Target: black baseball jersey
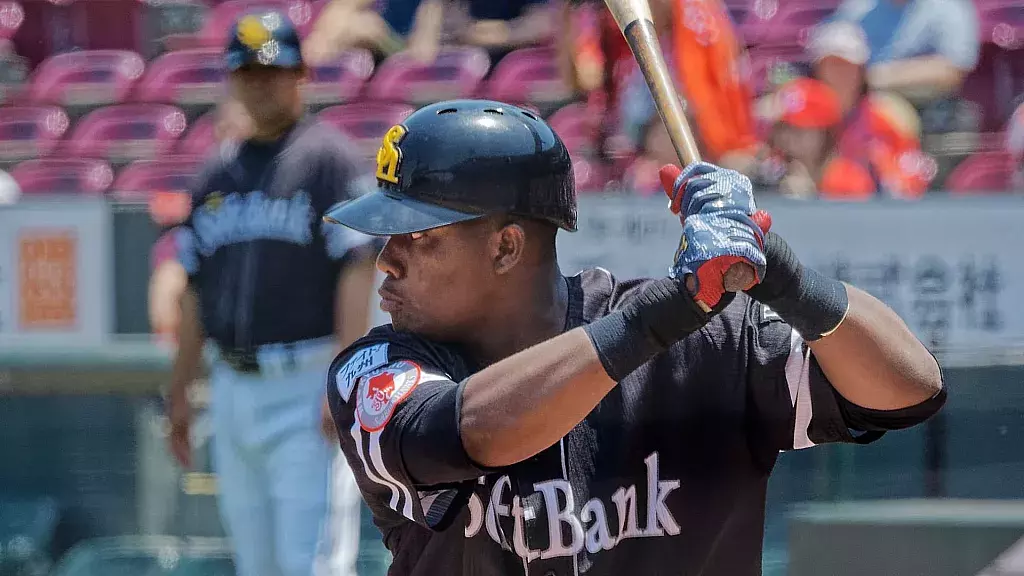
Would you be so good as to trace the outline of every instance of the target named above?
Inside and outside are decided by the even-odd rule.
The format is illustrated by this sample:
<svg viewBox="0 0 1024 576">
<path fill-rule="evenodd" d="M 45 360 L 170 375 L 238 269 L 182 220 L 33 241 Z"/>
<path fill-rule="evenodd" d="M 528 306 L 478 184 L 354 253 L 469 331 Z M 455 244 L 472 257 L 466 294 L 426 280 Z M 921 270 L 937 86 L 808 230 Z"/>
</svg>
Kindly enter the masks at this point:
<svg viewBox="0 0 1024 576">
<path fill-rule="evenodd" d="M 210 337 L 225 347 L 245 350 L 268 343 L 291 342 L 328 336 L 333 333 L 336 286 L 345 259 L 356 250 L 376 245 L 372 238 L 343 227 L 323 224 L 322 216 L 330 206 L 358 195 L 359 181 L 350 145 L 338 131 L 311 118 L 304 118 L 279 140 L 268 144 L 254 141 L 222 146 L 208 161 L 192 187 L 192 212 L 177 234 L 178 255 L 199 298 L 203 325 Z"/>
<path fill-rule="evenodd" d="M 707 325 L 639 368 L 609 393 L 591 413 L 556 445 L 516 465 L 490 471 L 473 463 L 465 452 L 458 431 L 460 385 L 476 368 L 456 349 L 380 326 L 338 356 L 329 371 L 328 394 L 343 450 L 394 559 L 390 574 L 399 576 L 594 575 L 752 576 L 760 574 L 767 481 L 779 452 L 833 442 L 867 442 L 882 435 L 876 430 L 855 438 L 848 414 L 852 406 L 834 391 L 798 334 L 770 310 L 741 294 Z M 646 280 L 619 281 L 599 268 L 566 279 L 570 289 L 567 330 L 594 321 L 633 299 Z"/>
</svg>

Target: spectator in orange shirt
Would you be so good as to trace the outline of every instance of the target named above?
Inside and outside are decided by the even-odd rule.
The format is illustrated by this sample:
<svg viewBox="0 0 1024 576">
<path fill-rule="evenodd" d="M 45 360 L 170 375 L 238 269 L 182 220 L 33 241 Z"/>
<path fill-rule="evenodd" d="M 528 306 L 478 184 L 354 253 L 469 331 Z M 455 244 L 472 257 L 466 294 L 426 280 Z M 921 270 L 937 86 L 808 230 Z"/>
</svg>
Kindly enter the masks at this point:
<svg viewBox="0 0 1024 576">
<path fill-rule="evenodd" d="M 916 198 L 923 194 L 926 187 L 907 187 L 905 174 L 910 170 L 900 164 L 902 158 L 893 151 L 884 138 L 874 138 L 867 141 L 863 149 L 854 154 L 842 150 L 838 146 L 843 127 L 841 101 L 833 89 L 819 80 L 800 78 L 785 85 L 774 95 L 774 107 L 777 119 L 772 136 L 772 147 L 784 173 L 778 183 L 780 191 L 785 195 L 802 198 L 816 197 L 851 200 L 865 200 L 882 194 L 902 198 Z"/>
<path fill-rule="evenodd" d="M 687 112 L 705 159 L 746 173 L 753 164 L 758 148 L 752 111 L 753 95 L 746 75 L 745 54 L 727 10 L 721 0 L 658 0 L 651 3 L 652 14 L 666 48 L 666 58 L 687 105 Z M 633 137 L 637 148 L 644 146 L 642 134 L 650 119 L 657 116 L 646 85 L 614 20 L 602 3 L 597 9 L 598 22 L 592 24 L 573 49 L 563 46 L 563 50 L 575 50 L 575 57 L 567 67 L 570 78 L 583 91 L 604 90 L 606 96 L 602 102 L 612 110 L 618 109 L 625 133 Z M 571 32 L 573 23 L 567 8 L 565 26 Z"/>
<path fill-rule="evenodd" d="M 917 196 L 926 191 L 935 173 L 935 162 L 920 150 L 920 120 L 914 107 L 898 94 L 869 92 L 866 65 L 870 58 L 870 50 L 863 31 L 856 23 L 837 21 L 823 24 L 816 28 L 808 44 L 808 54 L 813 66 L 813 75 L 833 89 L 839 101 L 842 120 L 838 132 L 837 148 L 840 154 L 848 158 L 860 158 L 879 165 L 885 189 L 895 196 Z"/>
</svg>

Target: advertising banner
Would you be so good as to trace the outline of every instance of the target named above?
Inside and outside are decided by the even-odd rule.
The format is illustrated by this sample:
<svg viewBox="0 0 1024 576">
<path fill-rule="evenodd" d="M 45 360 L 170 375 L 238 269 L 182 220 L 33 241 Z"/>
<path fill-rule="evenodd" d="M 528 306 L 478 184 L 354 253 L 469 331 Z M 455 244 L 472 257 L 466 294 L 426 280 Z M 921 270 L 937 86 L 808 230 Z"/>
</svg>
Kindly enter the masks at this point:
<svg viewBox="0 0 1024 576">
<path fill-rule="evenodd" d="M 1019 238 L 1024 210 L 1024 200 L 1011 198 L 948 199 L 940 198 L 910 203 L 883 201 L 864 203 L 801 202 L 776 199 L 759 200 L 759 206 L 770 211 L 774 223 L 772 228 L 789 242 L 805 264 L 864 289 L 893 307 L 934 351 L 977 352 L 988 350 L 1024 350 L 1024 311 L 1015 298 L 1024 293 L 1024 259 Z M 559 259 L 564 273 L 571 274 L 583 268 L 600 266 L 620 277 L 665 276 L 680 238 L 680 220 L 669 213 L 665 198 L 583 197 L 580 201 L 578 233 L 559 235 Z"/>
<path fill-rule="evenodd" d="M 93 346 L 102 345 L 109 333 L 112 290 L 110 283 L 110 237 L 109 210 L 105 202 L 63 200 L 29 202 L 0 208 L 0 346 Z"/>
</svg>

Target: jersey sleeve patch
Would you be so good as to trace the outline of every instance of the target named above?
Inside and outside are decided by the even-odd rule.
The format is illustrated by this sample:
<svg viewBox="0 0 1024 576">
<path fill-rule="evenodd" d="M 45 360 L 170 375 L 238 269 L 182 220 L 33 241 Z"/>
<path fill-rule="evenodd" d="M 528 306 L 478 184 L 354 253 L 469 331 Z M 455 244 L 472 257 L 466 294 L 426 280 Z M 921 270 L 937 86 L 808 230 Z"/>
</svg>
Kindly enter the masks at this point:
<svg viewBox="0 0 1024 576">
<path fill-rule="evenodd" d="M 358 386 L 355 413 L 361 427 L 368 432 L 377 432 L 383 429 L 393 414 L 396 408 L 415 388 L 420 382 L 423 370 L 415 362 L 403 360 L 358 376 Z"/>
<path fill-rule="evenodd" d="M 359 377 L 388 363 L 388 343 L 381 343 L 357 350 L 338 371 L 335 378 L 337 388 L 343 401 L 348 402 L 353 388 Z"/>
</svg>

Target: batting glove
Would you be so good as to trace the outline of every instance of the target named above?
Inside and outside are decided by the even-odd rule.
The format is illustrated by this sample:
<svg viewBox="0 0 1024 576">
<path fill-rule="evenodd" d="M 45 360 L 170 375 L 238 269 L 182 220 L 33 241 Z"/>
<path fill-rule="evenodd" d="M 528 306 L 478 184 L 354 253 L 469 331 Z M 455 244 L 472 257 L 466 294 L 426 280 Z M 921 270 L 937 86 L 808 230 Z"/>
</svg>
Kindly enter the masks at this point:
<svg viewBox="0 0 1024 576">
<path fill-rule="evenodd" d="M 677 167 L 669 165 L 662 168 L 660 174 L 663 185 L 670 200 L 670 210 L 681 217 L 683 232 L 670 273 L 672 277 L 683 280 L 692 275 L 694 283 L 690 288 L 695 300 L 709 308 L 715 307 L 725 293 L 724 276 L 731 266 L 738 263 L 747 263 L 755 270 L 755 279 L 745 289 L 753 287 L 764 278 L 767 264 L 764 252 L 764 235 L 771 227 L 770 215 L 763 211 L 756 211 L 750 180 L 737 172 L 701 162 L 692 164 L 683 172 Z"/>
</svg>

